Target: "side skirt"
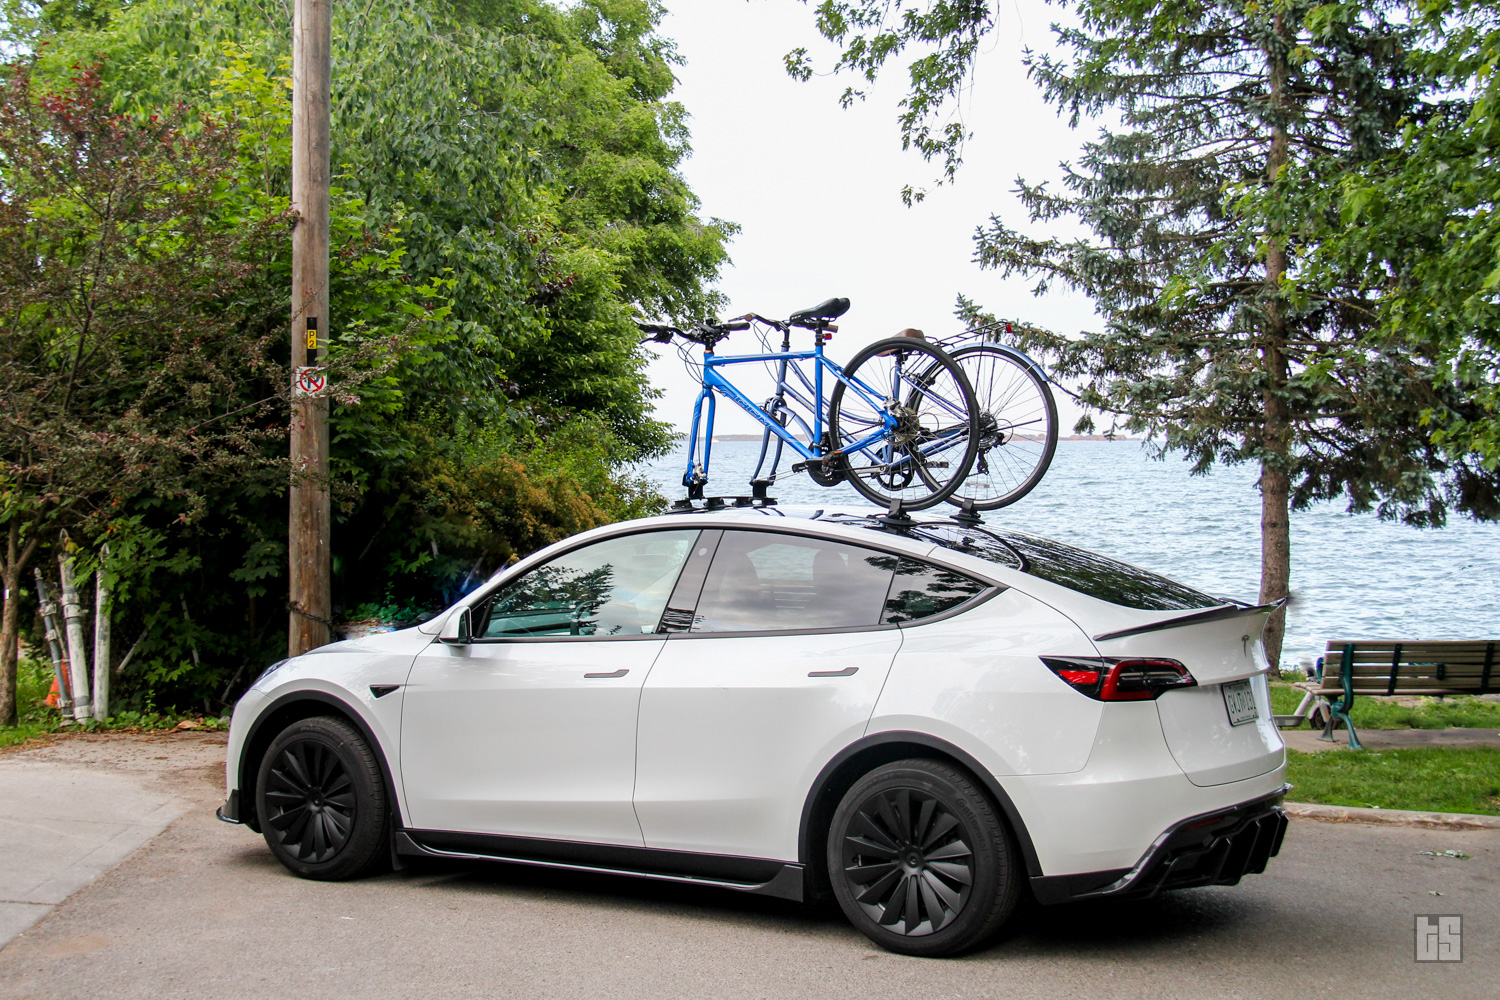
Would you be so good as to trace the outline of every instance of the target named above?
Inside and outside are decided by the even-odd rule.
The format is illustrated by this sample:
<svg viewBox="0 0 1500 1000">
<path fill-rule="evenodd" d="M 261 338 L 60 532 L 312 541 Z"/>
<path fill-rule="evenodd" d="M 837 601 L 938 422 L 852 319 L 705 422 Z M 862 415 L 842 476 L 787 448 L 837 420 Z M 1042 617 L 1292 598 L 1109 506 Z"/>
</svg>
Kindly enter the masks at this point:
<svg viewBox="0 0 1500 1000">
<path fill-rule="evenodd" d="M 650 879 L 769 896 L 797 902 L 804 901 L 804 869 L 801 864 L 606 845 L 592 845 L 478 834 L 452 834 L 434 831 L 398 830 L 394 836 L 395 853 L 401 855 L 466 860 L 484 860 L 570 871 Z"/>
</svg>

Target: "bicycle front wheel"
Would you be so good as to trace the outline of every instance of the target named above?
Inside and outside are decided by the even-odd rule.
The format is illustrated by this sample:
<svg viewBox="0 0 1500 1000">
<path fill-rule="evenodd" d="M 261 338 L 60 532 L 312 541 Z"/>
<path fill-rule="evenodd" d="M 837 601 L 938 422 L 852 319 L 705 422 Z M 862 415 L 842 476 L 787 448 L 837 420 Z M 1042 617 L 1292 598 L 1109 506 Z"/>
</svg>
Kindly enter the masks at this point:
<svg viewBox="0 0 1500 1000">
<path fill-rule="evenodd" d="M 973 391 L 962 369 L 941 349 L 913 338 L 895 337 L 875 342 L 854 355 L 830 397 L 828 420 L 831 439 L 842 456 L 841 467 L 858 493 L 886 508 L 898 500 L 906 510 L 922 510 L 941 502 L 961 486 L 977 453 L 979 420 Z"/>
<path fill-rule="evenodd" d="M 1053 458 L 1058 437 L 1058 418 L 1055 402 L 1044 376 L 1023 356 L 994 345 L 978 344 L 952 351 L 951 356 L 968 376 L 978 404 L 980 425 L 977 457 L 963 482 L 947 499 L 958 506 L 967 501 L 977 510 L 991 510 L 1006 506 L 1025 496 L 1041 481 Z"/>
</svg>

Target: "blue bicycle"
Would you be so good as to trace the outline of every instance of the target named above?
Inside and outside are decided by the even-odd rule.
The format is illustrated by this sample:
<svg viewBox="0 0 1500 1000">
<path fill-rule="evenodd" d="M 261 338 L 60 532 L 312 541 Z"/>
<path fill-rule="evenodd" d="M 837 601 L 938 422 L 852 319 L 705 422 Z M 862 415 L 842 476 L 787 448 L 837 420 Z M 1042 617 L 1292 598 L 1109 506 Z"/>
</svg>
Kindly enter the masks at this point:
<svg viewBox="0 0 1500 1000">
<path fill-rule="evenodd" d="M 683 360 L 698 373 L 702 388 L 694 407 L 690 444 L 683 480 L 689 499 L 702 499 L 709 476 L 717 395 L 724 396 L 758 421 L 764 429 L 760 458 L 750 484 L 753 498 L 764 498 L 778 477 L 785 448 L 795 453 L 791 474 L 806 472 L 816 482 L 827 487 L 846 481 L 870 501 L 893 510 L 922 510 L 944 501 L 964 484 L 980 444 L 980 412 L 972 387 L 962 368 L 940 348 L 917 337 L 894 336 L 868 345 L 842 367 L 825 356 L 823 347 L 837 329 L 833 322 L 849 309 L 849 300 L 836 297 L 781 321 L 754 315 L 686 330 L 659 324 L 638 324 L 649 340 L 667 344 L 680 337 Z M 776 390 L 763 404 L 757 405 L 728 378 L 730 367 L 757 364 L 769 367 Z M 720 355 L 715 349 L 730 333 L 756 329 L 763 350 L 754 354 Z M 791 336 L 795 328 L 812 333 L 811 349 L 792 351 Z M 704 348 L 701 364 L 692 361 L 687 344 Z"/>
</svg>

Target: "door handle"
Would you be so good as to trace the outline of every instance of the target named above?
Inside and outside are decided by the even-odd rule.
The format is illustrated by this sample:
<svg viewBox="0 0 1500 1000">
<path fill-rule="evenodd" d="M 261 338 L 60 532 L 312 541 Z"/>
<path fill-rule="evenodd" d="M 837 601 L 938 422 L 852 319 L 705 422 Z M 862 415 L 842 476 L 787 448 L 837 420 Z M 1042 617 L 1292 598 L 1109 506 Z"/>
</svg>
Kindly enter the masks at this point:
<svg viewBox="0 0 1500 1000">
<path fill-rule="evenodd" d="M 857 672 L 859 668 L 855 665 L 838 670 L 820 671 L 815 671 L 809 672 L 807 676 L 816 678 L 819 677 L 840 677 L 851 676 Z"/>
<path fill-rule="evenodd" d="M 621 668 L 611 672 L 597 672 L 585 673 L 583 676 L 587 679 L 603 678 L 603 679 L 623 677 L 630 672 L 627 668 Z"/>
</svg>

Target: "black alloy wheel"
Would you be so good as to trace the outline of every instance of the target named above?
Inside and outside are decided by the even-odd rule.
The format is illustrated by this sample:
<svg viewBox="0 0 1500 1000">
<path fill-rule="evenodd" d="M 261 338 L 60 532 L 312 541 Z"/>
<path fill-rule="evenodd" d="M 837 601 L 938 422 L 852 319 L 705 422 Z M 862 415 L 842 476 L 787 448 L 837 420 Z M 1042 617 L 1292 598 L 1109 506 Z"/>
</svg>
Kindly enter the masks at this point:
<svg viewBox="0 0 1500 1000">
<path fill-rule="evenodd" d="M 257 808 L 266 841 L 280 862 L 298 876 L 323 880 L 339 880 L 357 877 L 374 869 L 387 858 L 387 806 L 383 779 L 373 753 L 358 732 L 342 719 L 319 717 L 296 722 L 276 736 L 262 761 L 257 784 Z"/>
<path fill-rule="evenodd" d="M 1019 899 L 1021 874 L 1010 832 L 987 795 L 965 773 L 937 761 L 907 760 L 880 767 L 855 783 L 834 814 L 828 844 L 828 864 L 834 892 L 844 912 L 859 930 L 887 949 L 906 954 L 934 957 L 961 952 L 985 941 L 1010 914 Z"/>
</svg>

